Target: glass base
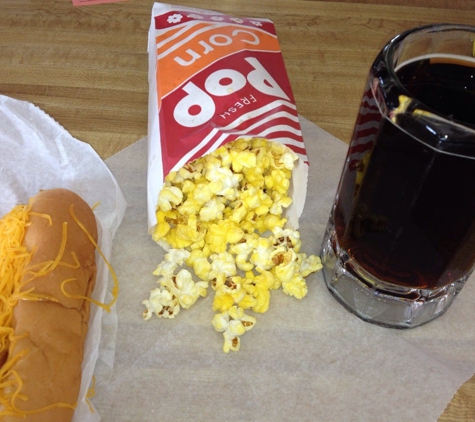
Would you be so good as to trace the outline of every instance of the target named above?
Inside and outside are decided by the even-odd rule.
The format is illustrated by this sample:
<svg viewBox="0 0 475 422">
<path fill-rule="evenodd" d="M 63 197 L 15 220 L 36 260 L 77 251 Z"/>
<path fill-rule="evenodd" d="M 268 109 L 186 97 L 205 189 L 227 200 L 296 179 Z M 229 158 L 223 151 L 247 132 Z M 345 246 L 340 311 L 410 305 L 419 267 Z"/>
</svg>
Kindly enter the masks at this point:
<svg viewBox="0 0 475 422">
<path fill-rule="evenodd" d="M 323 266 L 323 273 L 326 285 L 335 298 L 349 310 L 365 321 L 383 326 L 394 328 L 413 328 L 426 323 L 440 316 L 449 308 L 455 297 L 459 293 L 470 274 L 458 281 L 437 290 L 416 289 L 397 286 L 375 279 L 361 267 L 339 246 L 332 222 L 331 220 L 326 232 L 322 247 L 321 257 Z"/>
</svg>

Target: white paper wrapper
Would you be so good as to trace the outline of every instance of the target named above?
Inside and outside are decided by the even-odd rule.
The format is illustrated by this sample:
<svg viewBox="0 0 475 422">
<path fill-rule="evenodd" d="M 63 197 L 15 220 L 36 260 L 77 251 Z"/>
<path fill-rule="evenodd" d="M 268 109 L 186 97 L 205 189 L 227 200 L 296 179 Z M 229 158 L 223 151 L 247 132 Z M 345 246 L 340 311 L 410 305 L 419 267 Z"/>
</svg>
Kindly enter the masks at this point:
<svg viewBox="0 0 475 422">
<path fill-rule="evenodd" d="M 39 190 L 60 187 L 72 190 L 81 196 L 91 207 L 98 203 L 95 213 L 99 228 L 99 245 L 106 257 L 110 259 L 112 248 L 112 240 L 122 220 L 126 206 L 124 197 L 114 177 L 105 164 L 90 146 L 74 138 L 53 119 L 33 104 L 0 95 L 0 215 L 5 215 L 14 205 L 27 203 L 29 198 L 37 194 Z M 80 399 L 74 417 L 74 422 L 89 422 L 101 420 L 97 412 L 91 412 L 85 398 L 87 391 L 91 384 L 93 373 L 96 377 L 96 391 L 99 393 L 103 385 L 107 382 L 113 367 L 117 324 L 117 318 L 115 305 L 111 313 L 104 312 L 102 308 L 92 305 L 91 310 L 89 329 L 86 341 Z M 93 293 L 93 298 L 102 302 L 110 302 L 111 296 L 108 286 L 110 282 L 108 269 L 101 257 L 96 252 L 97 272 L 96 287 Z"/>
</svg>

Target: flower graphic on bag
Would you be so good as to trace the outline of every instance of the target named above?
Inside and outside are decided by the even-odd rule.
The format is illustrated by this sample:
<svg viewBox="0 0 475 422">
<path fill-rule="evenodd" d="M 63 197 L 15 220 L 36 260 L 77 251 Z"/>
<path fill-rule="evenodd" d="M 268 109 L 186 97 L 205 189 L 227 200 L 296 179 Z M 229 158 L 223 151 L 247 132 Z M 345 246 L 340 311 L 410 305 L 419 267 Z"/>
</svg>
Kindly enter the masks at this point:
<svg viewBox="0 0 475 422">
<path fill-rule="evenodd" d="M 172 14 L 174 15 L 170 15 L 167 20 L 168 23 L 178 23 L 182 21 L 183 15 L 179 14 Z"/>
</svg>

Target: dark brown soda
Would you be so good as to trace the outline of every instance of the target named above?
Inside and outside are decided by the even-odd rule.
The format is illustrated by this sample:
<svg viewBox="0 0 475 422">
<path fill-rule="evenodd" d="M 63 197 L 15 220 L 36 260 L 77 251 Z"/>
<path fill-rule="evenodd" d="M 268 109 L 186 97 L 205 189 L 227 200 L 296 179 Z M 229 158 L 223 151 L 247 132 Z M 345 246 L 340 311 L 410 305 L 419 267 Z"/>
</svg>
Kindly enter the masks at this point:
<svg viewBox="0 0 475 422">
<path fill-rule="evenodd" d="M 396 72 L 407 91 L 403 94 L 414 99 L 403 113 L 393 112 L 391 116 L 396 124 L 388 118 L 376 118 L 368 125 L 368 114 L 361 110 L 356 127 L 373 127 L 374 140 L 366 143 L 367 149 L 359 148 L 361 131 L 355 130 L 334 211 L 335 226 L 339 243 L 358 264 L 375 277 L 383 281 L 407 287 L 433 289 L 446 285 L 463 277 L 471 270 L 475 259 L 475 131 L 467 133 L 462 126 L 450 125 L 433 115 L 434 112 L 448 116 L 448 120 L 475 129 L 475 65 L 457 63 L 448 57 L 416 61 L 404 66 Z M 409 134 L 416 134 L 418 140 Z"/>
</svg>

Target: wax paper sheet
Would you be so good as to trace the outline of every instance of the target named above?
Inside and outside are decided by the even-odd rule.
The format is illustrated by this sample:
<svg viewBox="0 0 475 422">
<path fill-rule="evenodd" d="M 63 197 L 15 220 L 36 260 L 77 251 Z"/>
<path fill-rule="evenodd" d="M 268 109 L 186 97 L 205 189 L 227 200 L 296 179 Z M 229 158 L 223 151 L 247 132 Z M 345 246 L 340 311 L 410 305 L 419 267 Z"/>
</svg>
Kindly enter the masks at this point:
<svg viewBox="0 0 475 422">
<path fill-rule="evenodd" d="M 301 301 L 277 291 L 273 292 L 268 313 L 257 315 L 257 325 L 242 337 L 241 351 L 225 355 L 222 350 L 222 334 L 214 331 L 211 322 L 213 316 L 211 295 L 198 301 L 190 310 L 184 310 L 173 320 L 158 319 L 142 320 L 142 302 L 157 285 L 152 272 L 163 257 L 163 250 L 153 242 L 147 231 L 147 140 L 143 139 L 105 161 L 119 181 L 128 203 L 128 209 L 114 242 L 113 262 L 121 280 L 122 291 L 117 307 L 119 321 L 115 365 L 110 385 L 93 400 L 104 422 L 173 420 L 178 421 L 254 421 L 360 421 L 365 422 L 436 421 L 457 390 L 475 371 L 474 347 L 475 343 L 475 280 L 470 279 L 457 299 L 445 315 L 427 325 L 406 331 L 383 328 L 362 321 L 339 305 L 325 288 L 321 272 L 308 277 L 309 294 Z M 300 223 L 304 252 L 318 254 L 345 155 L 347 145 L 301 117 L 302 128 L 310 163 L 309 181 L 305 208 Z"/>
<path fill-rule="evenodd" d="M 74 138 L 53 119 L 33 104 L 0 95 L 0 217 L 9 211 L 14 205 L 27 203 L 29 198 L 37 194 L 39 190 L 60 187 L 72 190 L 80 195 L 91 207 L 98 204 L 95 210 L 99 231 L 99 246 L 106 257 L 110 260 L 113 237 L 122 220 L 126 206 L 124 197 L 114 177 L 102 160 L 90 146 Z M 80 399 L 74 417 L 74 422 L 89 422 L 101 420 L 99 414 L 91 411 L 85 399 L 94 374 L 97 380 L 98 392 L 102 385 L 108 381 L 113 367 L 117 318 L 115 305 L 109 314 L 96 306 L 91 306 L 89 330 L 86 340 Z M 96 253 L 97 270 L 96 287 L 93 293 L 93 298 L 102 302 L 109 302 L 111 298 L 109 286 L 109 271 L 102 258 Z"/>
</svg>

